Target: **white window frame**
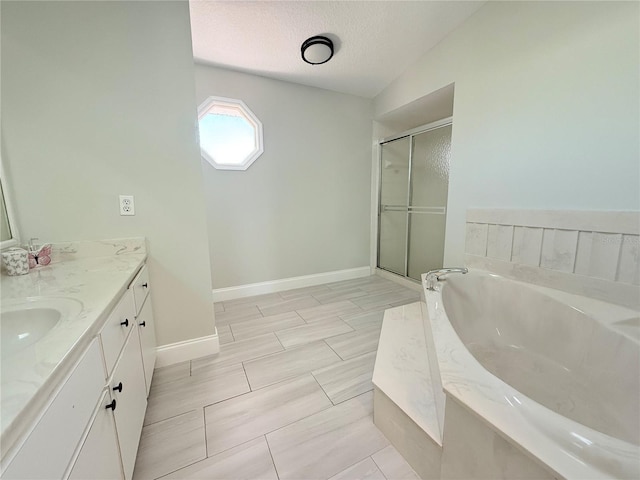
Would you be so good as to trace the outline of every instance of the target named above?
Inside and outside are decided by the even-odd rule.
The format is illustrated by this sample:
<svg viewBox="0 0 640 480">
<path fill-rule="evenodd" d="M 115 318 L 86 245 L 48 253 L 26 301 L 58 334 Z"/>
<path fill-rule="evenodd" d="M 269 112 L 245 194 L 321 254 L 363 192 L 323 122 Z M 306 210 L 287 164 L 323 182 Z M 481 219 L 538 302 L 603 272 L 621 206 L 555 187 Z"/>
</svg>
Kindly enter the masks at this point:
<svg viewBox="0 0 640 480">
<path fill-rule="evenodd" d="M 205 150 L 201 148 L 201 156 L 211 164 L 214 168 L 222 170 L 247 170 L 252 164 L 264 151 L 263 142 L 263 127 L 261 122 L 248 106 L 241 100 L 223 97 L 214 96 L 210 96 L 198 107 L 198 122 L 207 115 L 212 107 L 218 105 L 234 108 L 240 111 L 247 121 L 254 127 L 255 141 L 256 148 L 249 154 L 241 164 L 226 164 L 218 161 L 208 154 Z"/>
</svg>

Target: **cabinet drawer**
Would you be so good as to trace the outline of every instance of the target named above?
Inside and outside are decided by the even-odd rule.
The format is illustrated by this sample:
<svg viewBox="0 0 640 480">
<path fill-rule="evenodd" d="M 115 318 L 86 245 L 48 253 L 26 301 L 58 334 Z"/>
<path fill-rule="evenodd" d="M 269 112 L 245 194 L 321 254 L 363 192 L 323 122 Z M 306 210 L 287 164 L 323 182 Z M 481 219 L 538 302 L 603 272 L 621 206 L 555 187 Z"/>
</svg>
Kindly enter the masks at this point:
<svg viewBox="0 0 640 480">
<path fill-rule="evenodd" d="M 122 467 L 114 420 L 114 413 L 112 409 L 108 409 L 104 407 L 112 402 L 109 392 L 105 390 L 98 404 L 96 413 L 88 434 L 83 444 L 67 480 L 91 480 L 108 479 L 115 480 L 123 478 Z"/>
<path fill-rule="evenodd" d="M 146 265 L 144 265 L 136 277 L 133 281 L 130 288 L 133 292 L 135 304 L 135 308 L 136 316 L 139 314 L 150 290 L 149 277 L 148 273 L 148 269 Z"/>
<path fill-rule="evenodd" d="M 2 479 L 39 478 L 43 479 L 62 478 L 70 462 L 96 407 L 96 400 L 100 397 L 104 384 L 102 360 L 98 343 L 95 339 L 53 400 L 42 417 L 3 474 Z"/>
<path fill-rule="evenodd" d="M 134 325 L 135 321 L 133 298 L 131 291 L 127 290 L 120 301 L 111 313 L 108 318 L 100 333 L 100 338 L 103 350 L 108 377 L 112 371 L 117 359 L 128 336 Z"/>
</svg>

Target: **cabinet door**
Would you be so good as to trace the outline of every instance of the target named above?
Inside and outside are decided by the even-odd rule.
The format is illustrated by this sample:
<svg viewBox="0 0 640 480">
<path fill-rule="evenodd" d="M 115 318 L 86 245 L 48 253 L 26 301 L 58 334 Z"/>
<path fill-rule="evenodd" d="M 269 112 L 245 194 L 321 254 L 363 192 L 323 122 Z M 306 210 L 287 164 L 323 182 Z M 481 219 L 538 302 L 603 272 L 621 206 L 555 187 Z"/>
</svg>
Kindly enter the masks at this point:
<svg viewBox="0 0 640 480">
<path fill-rule="evenodd" d="M 99 403 L 95 417 L 82 447 L 68 478 L 70 480 L 123 479 L 122 466 L 115 427 L 114 418 L 114 411 L 105 407 L 111 403 L 111 397 L 108 391 L 105 391 Z"/>
<path fill-rule="evenodd" d="M 121 356 L 115 368 L 110 387 L 117 406 L 114 412 L 118 437 L 124 472 L 125 480 L 131 480 L 146 408 L 146 395 L 145 382 L 139 341 L 138 328 L 134 328 L 126 343 Z"/>
<path fill-rule="evenodd" d="M 94 340 L 49 406 L 46 411 L 2 475 L 2 479 L 43 479 L 62 478 L 70 463 L 86 428 L 89 424 L 95 410 L 96 402 L 104 388 L 102 359 L 98 342 Z"/>
<path fill-rule="evenodd" d="M 151 297 L 149 294 L 136 320 L 138 325 L 144 370 L 146 389 L 146 394 L 148 397 L 151 384 L 156 358 L 156 345 L 155 328 L 151 304 Z"/>
</svg>

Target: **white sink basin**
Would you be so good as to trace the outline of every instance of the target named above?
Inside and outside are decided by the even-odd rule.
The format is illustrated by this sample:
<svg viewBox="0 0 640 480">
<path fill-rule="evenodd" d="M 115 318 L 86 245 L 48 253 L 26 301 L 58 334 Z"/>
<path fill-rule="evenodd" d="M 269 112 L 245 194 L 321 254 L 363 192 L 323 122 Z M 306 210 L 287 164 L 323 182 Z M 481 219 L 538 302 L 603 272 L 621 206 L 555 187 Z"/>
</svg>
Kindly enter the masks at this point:
<svg viewBox="0 0 640 480">
<path fill-rule="evenodd" d="M 0 313 L 0 358 L 5 359 L 23 350 L 44 338 L 60 322 L 77 316 L 82 309 L 82 303 L 74 299 L 66 298 L 31 297 L 19 300 L 13 300 L 3 301 Z"/>
</svg>

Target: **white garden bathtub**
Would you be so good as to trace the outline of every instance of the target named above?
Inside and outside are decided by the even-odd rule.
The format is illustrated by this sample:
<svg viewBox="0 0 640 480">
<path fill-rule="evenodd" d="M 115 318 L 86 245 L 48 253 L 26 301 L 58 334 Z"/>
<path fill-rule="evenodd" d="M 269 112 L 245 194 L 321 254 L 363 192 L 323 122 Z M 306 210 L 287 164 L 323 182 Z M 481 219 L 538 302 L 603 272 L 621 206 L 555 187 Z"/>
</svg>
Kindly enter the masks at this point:
<svg viewBox="0 0 640 480">
<path fill-rule="evenodd" d="M 488 421 L 494 429 L 543 463 L 557 475 L 566 478 L 640 478 L 640 317 L 639 312 L 583 297 L 508 279 L 482 271 L 471 271 L 468 275 L 452 274 L 437 284 L 437 291 L 424 290 L 429 321 L 425 324 L 429 343 L 434 344 L 437 357 L 430 361 L 437 364 L 444 391 Z"/>
</svg>

